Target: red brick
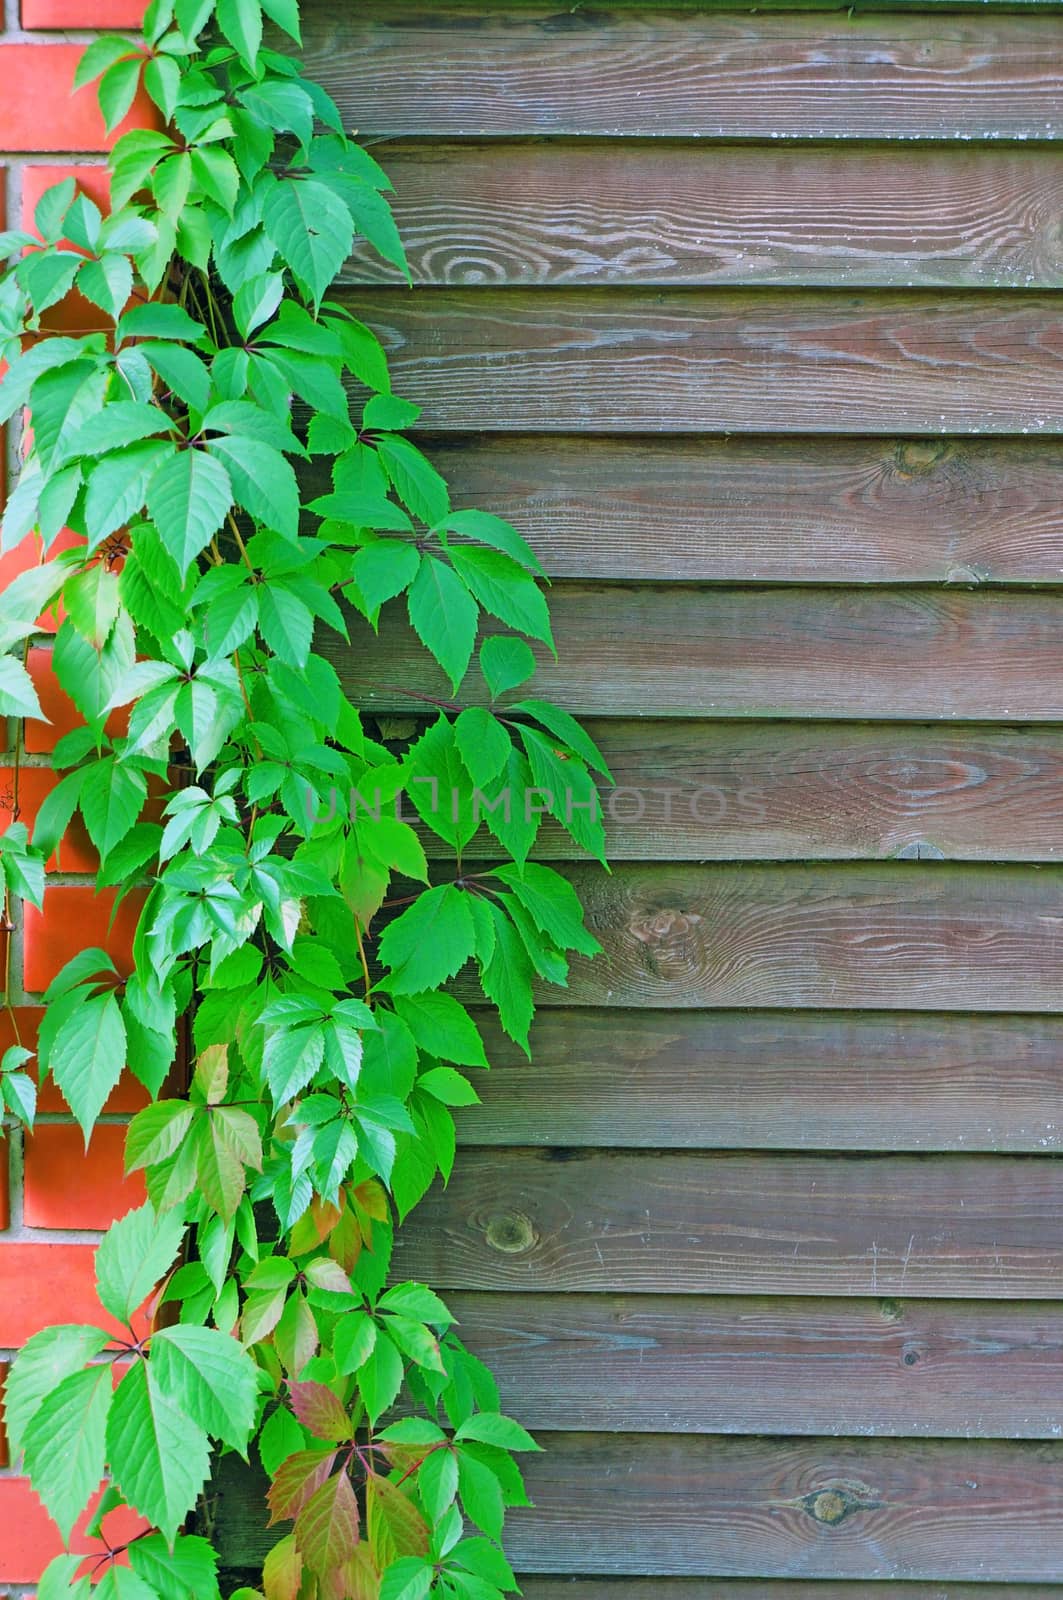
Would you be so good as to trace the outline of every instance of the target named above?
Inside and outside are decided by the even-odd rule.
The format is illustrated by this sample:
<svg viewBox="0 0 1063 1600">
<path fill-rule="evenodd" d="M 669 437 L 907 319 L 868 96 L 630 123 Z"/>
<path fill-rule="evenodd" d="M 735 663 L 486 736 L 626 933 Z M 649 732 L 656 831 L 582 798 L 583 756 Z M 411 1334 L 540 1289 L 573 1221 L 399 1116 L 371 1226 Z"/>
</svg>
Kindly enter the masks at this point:
<svg viewBox="0 0 1063 1600">
<path fill-rule="evenodd" d="M 40 1577 L 45 1565 L 64 1549 L 59 1531 L 24 1478 L 7 1478 L 0 1481 L 0 1581 L 33 1583 Z M 109 1514 L 103 1521 L 103 1531 L 111 1548 L 122 1546 L 145 1529 L 145 1522 L 128 1508 L 122 1507 Z M 84 1531 L 94 1509 L 91 1504 L 75 1528 L 70 1548 L 89 1557 L 104 1555 L 106 1546 L 98 1541 L 86 1539 Z"/>
<path fill-rule="evenodd" d="M 25 908 L 24 948 L 25 952 L 24 985 L 29 992 L 42 992 L 70 960 L 87 946 L 96 944 L 108 951 L 120 972 L 127 973 L 132 970 L 132 941 L 138 918 L 146 896 L 144 891 L 134 891 L 120 903 L 113 926 L 108 925 L 116 891 L 108 889 L 96 894 L 92 887 L 64 886 L 51 887 L 46 894 L 46 914 L 27 904 Z"/>
<path fill-rule="evenodd" d="M 7 1363 L 0 1363 L 0 1467 L 5 1467 L 9 1465 L 9 1454 L 7 1438 L 2 1423 L 4 1391 L 9 1368 Z"/>
<path fill-rule="evenodd" d="M 72 93 L 73 75 L 84 48 L 77 44 L 11 42 L 0 44 L 0 81 L 5 86 L 0 102 L 0 148 L 11 151 L 70 151 L 101 152 L 109 149 L 120 135 L 133 127 L 158 124 L 158 114 L 146 96 L 140 93 L 130 113 L 113 133 L 107 135 L 92 84 Z"/>
<path fill-rule="evenodd" d="M 137 1173 L 127 1178 L 124 1173 L 125 1126 L 99 1125 L 93 1133 L 87 1153 L 80 1127 L 56 1124 L 40 1125 L 25 1143 L 24 1190 L 24 1221 L 29 1227 L 105 1229 L 131 1209 L 143 1203 L 146 1196 L 142 1175 Z"/>
<path fill-rule="evenodd" d="M 47 864 L 48 871 L 81 872 L 95 872 L 100 862 L 79 814 L 74 816 L 62 840 L 58 854 L 53 853 Z M 22 766 L 19 776 L 20 819 L 29 826 L 32 834 L 34 820 L 42 804 L 59 781 L 59 775 L 51 770 Z M 6 827 L 11 817 L 14 803 L 14 770 L 9 767 L 0 767 L 0 827 Z"/>
<path fill-rule="evenodd" d="M 105 211 L 109 211 L 110 201 L 109 170 L 104 164 L 87 162 L 78 164 L 36 163 L 25 165 L 22 172 L 22 228 L 35 232 L 33 220 L 37 204 L 46 190 L 70 177 L 74 177 L 78 189 Z"/>
<path fill-rule="evenodd" d="M 23 28 L 40 30 L 77 28 L 126 31 L 140 31 L 145 8 L 138 0 L 21 0 L 21 20 Z"/>
<path fill-rule="evenodd" d="M 100 1306 L 96 1296 L 94 1267 L 95 1249 L 93 1244 L 45 1243 L 0 1240 L 0 1347 L 13 1348 L 25 1343 L 35 1332 L 58 1323 L 87 1323 L 118 1331 L 119 1325 Z"/>
<path fill-rule="evenodd" d="M 48 721 L 27 717 L 25 724 L 25 749 L 35 754 L 51 752 L 62 735 L 84 725 L 84 719 L 58 681 L 51 668 L 51 652 L 49 647 L 32 647 L 28 654 L 28 670 L 37 690 L 42 710 Z M 128 726 L 128 711 L 121 707 L 109 717 L 105 725 L 106 731 L 113 735 L 122 735 Z"/>
<path fill-rule="evenodd" d="M 28 1049 L 36 1049 L 38 1025 L 43 1008 L 27 1006 L 16 1008 L 20 1039 L 16 1039 L 10 1013 L 0 1009 L 0 1053 L 11 1045 L 20 1042 Z M 108 1113 L 133 1114 L 150 1102 L 148 1093 L 134 1076 L 126 1071 L 103 1108 Z M 42 1112 L 68 1112 L 70 1108 L 50 1076 L 39 1090 L 38 1107 Z M 160 1091 L 160 1099 L 182 1093 L 183 1073 L 176 1067 L 170 1078 Z M 37 1077 L 36 1062 L 26 1064 L 31 1076 Z"/>
<path fill-rule="evenodd" d="M 5 1137 L 0 1144 L 0 1230 L 6 1229 L 9 1225 L 10 1220 L 9 1199 L 9 1188 L 8 1141 Z"/>
</svg>

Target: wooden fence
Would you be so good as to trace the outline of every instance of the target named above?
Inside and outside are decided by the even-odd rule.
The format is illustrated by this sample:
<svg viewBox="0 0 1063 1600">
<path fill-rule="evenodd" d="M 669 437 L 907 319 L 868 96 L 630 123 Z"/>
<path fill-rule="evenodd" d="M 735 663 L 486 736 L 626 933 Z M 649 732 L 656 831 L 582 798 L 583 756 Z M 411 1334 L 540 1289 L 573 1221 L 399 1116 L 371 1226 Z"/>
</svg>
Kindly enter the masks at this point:
<svg viewBox="0 0 1063 1600">
<path fill-rule="evenodd" d="M 349 262 L 338 293 L 384 334 L 399 391 L 423 405 L 425 438 L 464 502 L 495 508 L 519 523 L 551 570 L 560 659 L 540 672 L 541 689 L 590 719 L 622 786 L 609 805 L 614 873 L 570 863 L 606 954 L 544 1000 L 531 1068 L 499 1038 L 485 1106 L 468 1116 L 455 1177 L 404 1229 L 398 1268 L 445 1290 L 470 1342 L 498 1371 L 506 1403 L 549 1447 L 529 1472 L 535 1510 L 513 1515 L 507 1545 L 531 1600 L 954 1600 L 1063 1596 L 1063 972 L 1063 424 L 1063 14 L 1034 3 L 730 10 L 711 4 L 310 4 L 307 61 L 393 174 L 415 291 L 366 255 Z M 408 719 L 402 687 L 435 690 L 423 653 L 396 623 L 367 708 Z M 262 1546 L 234 1502 L 222 1533 L 234 1567 Z M 543 854 L 565 857 L 560 833 L 547 833 Z M 338 661 L 353 683 L 358 647 Z"/>
</svg>

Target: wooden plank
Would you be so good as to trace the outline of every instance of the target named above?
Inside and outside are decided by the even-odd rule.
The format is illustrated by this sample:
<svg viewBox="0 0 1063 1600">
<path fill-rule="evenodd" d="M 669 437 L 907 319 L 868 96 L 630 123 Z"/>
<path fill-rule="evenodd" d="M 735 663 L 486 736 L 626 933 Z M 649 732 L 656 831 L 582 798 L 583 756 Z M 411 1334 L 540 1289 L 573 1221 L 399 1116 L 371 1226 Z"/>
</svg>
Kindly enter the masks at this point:
<svg viewBox="0 0 1063 1600">
<path fill-rule="evenodd" d="M 566 866 L 603 953 L 592 960 L 574 959 L 568 989 L 542 986 L 541 1003 L 617 1007 L 771 1007 L 1050 1012 L 1063 1011 L 1063 920 L 1059 876 L 1053 869 L 907 862 L 884 865 L 620 865 L 610 876 L 595 866 Z M 478 985 L 459 979 L 459 993 L 478 997 Z"/>
<path fill-rule="evenodd" d="M 639 586 L 575 583 L 554 586 L 550 600 L 559 660 L 544 656 L 533 689 L 581 715 L 634 717 L 673 716 L 826 719 L 1035 722 L 1063 720 L 1063 611 L 1058 594 L 924 590 L 736 590 L 667 585 Z M 385 610 L 378 647 L 366 624 L 352 615 L 350 646 L 329 632 L 320 646 L 335 662 L 349 694 L 369 710 L 412 714 L 428 695 L 450 700 L 450 688 L 396 607 Z M 487 700 L 478 672 L 471 672 L 461 690 L 462 704 Z"/>
<path fill-rule="evenodd" d="M 520 1579 L 524 1600 L 1059 1600 L 1063 1586 L 1052 1584 L 945 1584 L 877 1583 L 870 1592 L 865 1583 L 742 1580 L 613 1578 L 593 1579 L 534 1577 Z"/>
<path fill-rule="evenodd" d="M 669 147 L 666 154 L 648 144 L 585 143 L 444 145 L 436 142 L 389 150 L 383 159 L 396 188 L 394 206 L 415 283 L 435 286 L 754 285 L 877 287 L 1056 288 L 1063 265 L 1063 153 L 1050 149 L 980 148 L 724 147 L 707 156 L 696 144 Z M 366 247 L 349 262 L 342 277 L 349 282 L 401 282 L 401 276 Z"/>
<path fill-rule="evenodd" d="M 1063 1038 L 1058 1020 L 1026 1016 L 665 1010 L 627 1011 L 621 1020 L 607 1010 L 542 1009 L 533 1024 L 531 1064 L 485 1013 L 480 1018 L 493 1071 L 476 1079 L 483 1103 L 458 1115 L 459 1138 L 466 1144 L 701 1149 L 1047 1152 L 1063 1149 Z"/>
<path fill-rule="evenodd" d="M 489 1364 L 500 1385 L 504 1410 L 537 1431 L 666 1432 L 866 1436 L 1059 1438 L 1063 1426 L 1063 1309 L 1058 1302 L 1000 1304 L 922 1301 L 459 1293 L 447 1296 L 463 1342 Z"/>
<path fill-rule="evenodd" d="M 1054 139 L 1063 130 L 1058 93 L 1059 26 L 1055 16 L 1004 17 L 752 15 L 646 6 L 613 17 L 608 7 L 560 12 L 554 7 L 493 7 L 377 2 L 350 13 L 314 0 L 304 14 L 305 70 L 334 94 L 346 124 L 366 136 L 595 135 L 609 137 L 868 139 Z"/>
<path fill-rule="evenodd" d="M 572 1434 L 555 1436 L 544 1455 L 527 1458 L 526 1477 L 534 1508 L 507 1518 L 506 1549 L 518 1572 L 596 1575 L 706 1575 L 727 1577 L 869 1579 L 1052 1583 L 1063 1569 L 1063 1527 L 1057 1511 L 1063 1491 L 1063 1444 L 1000 1441 L 784 1440 L 705 1436 Z M 281 1530 L 265 1530 L 259 1495 L 247 1487 L 247 1471 L 232 1454 L 220 1464 L 223 1516 L 217 1531 L 223 1567 L 267 1551 Z M 951 1586 L 930 1591 L 952 1600 Z"/>
<path fill-rule="evenodd" d="M 876 728 L 847 724 L 731 723 L 587 719 L 584 725 L 606 756 L 615 784 L 600 786 L 609 860 L 734 860 L 881 859 L 898 855 L 996 861 L 1049 861 L 1063 856 L 1063 733 L 1053 729 L 936 728 L 909 724 Z M 538 858 L 571 860 L 581 854 L 558 823 L 545 822 L 534 851 Z M 420 828 L 429 856 L 448 856 L 448 848 L 429 828 Z M 426 723 L 421 719 L 386 719 L 386 730 L 421 730 Z M 484 828 L 468 852 L 491 855 L 497 848 Z"/>
<path fill-rule="evenodd" d="M 931 581 L 1058 582 L 1063 574 L 1063 458 L 1056 444 L 1038 439 L 654 438 L 558 438 L 540 435 L 435 437 L 425 445 L 452 486 L 455 505 L 478 505 L 507 517 L 520 527 L 552 577 L 723 582 L 844 583 Z"/>
<path fill-rule="evenodd" d="M 1063 431 L 1063 306 L 1055 296 L 877 292 L 688 290 L 668 292 L 572 289 L 559 296 L 518 289 L 410 291 L 348 288 L 342 295 L 377 331 L 388 350 L 396 389 L 423 407 L 423 426 L 443 430 L 652 433 L 765 433 L 1058 434 Z"/>
<path fill-rule="evenodd" d="M 1063 1237 L 1059 1225 L 1063 1171 L 1054 1157 L 831 1156 L 516 1150 L 464 1151 L 446 1190 L 434 1188 L 396 1235 L 395 1273 L 442 1288 L 545 1293 L 878 1295 L 1002 1299 L 1057 1296 L 1063 1261 Z"/>
</svg>

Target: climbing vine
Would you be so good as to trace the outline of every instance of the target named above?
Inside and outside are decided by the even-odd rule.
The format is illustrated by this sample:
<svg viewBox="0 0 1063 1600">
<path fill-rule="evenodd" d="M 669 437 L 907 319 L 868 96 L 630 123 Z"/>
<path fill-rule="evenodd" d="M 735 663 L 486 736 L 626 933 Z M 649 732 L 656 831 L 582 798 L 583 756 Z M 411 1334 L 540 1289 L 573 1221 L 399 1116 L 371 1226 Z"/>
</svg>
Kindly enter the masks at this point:
<svg viewBox="0 0 1063 1600">
<path fill-rule="evenodd" d="M 107 216 L 68 179 L 40 199 L 33 231 L 0 235 L 1 421 L 29 414 L 22 465 L 3 517 L 3 550 L 34 540 L 38 557 L 0 595 L 0 713 L 23 721 L 43 716 L 26 658 L 43 612 L 55 612 L 54 673 L 84 720 L 54 748 L 58 780 L 29 830 L 15 819 L 0 842 L 6 916 L 45 899 L 45 867 L 78 812 L 99 856 L 97 886 L 143 899 L 128 974 L 98 948 L 82 949 L 45 992 L 35 1071 L 21 1042 L 0 1060 L 3 1112 L 32 1128 L 36 1082 L 50 1074 L 88 1139 L 125 1063 L 151 1097 L 128 1128 L 126 1167 L 144 1174 L 149 1199 L 105 1234 L 95 1264 L 107 1327 L 55 1326 L 33 1337 L 16 1361 L 6 1395 L 7 1434 L 65 1540 L 97 1493 L 89 1534 L 124 1503 L 148 1525 L 85 1569 L 83 1555 L 61 1555 L 40 1579 L 39 1599 L 208 1600 L 220 1592 L 204 1487 L 219 1449 L 262 1463 L 275 1539 L 253 1600 L 490 1600 L 515 1586 L 500 1544 L 505 1508 L 527 1503 L 514 1453 L 535 1448 L 432 1289 L 390 1273 L 393 1229 L 455 1160 L 454 1109 L 478 1100 L 471 1075 L 488 1065 L 470 1000 L 496 1008 L 503 1029 L 526 1050 L 536 982 L 564 984 L 569 956 L 597 950 L 564 877 L 529 858 L 545 811 L 585 850 L 602 858 L 597 750 L 567 712 L 521 691 L 536 666 L 529 639 L 553 650 L 540 564 L 517 530 L 493 514 L 452 506 L 446 483 L 406 434 L 419 410 L 393 393 L 381 343 L 331 289 L 357 238 L 405 270 L 382 170 L 348 135 L 331 98 L 262 37 L 264 21 L 299 45 L 296 0 L 152 0 L 141 37 L 98 38 L 79 65 L 114 130 L 141 90 L 158 108 L 158 127 L 125 132 L 112 147 Z M 404 605 L 412 628 L 451 682 L 454 701 L 409 692 L 416 733 L 397 743 L 347 697 L 343 661 L 371 681 L 374 630 L 387 605 Z M 54 329 L 47 313 L 74 292 L 95 309 L 92 332 Z M 188 1092 L 167 1088 L 185 1035 Z M 428 872 L 426 839 L 445 862 Z"/>
</svg>

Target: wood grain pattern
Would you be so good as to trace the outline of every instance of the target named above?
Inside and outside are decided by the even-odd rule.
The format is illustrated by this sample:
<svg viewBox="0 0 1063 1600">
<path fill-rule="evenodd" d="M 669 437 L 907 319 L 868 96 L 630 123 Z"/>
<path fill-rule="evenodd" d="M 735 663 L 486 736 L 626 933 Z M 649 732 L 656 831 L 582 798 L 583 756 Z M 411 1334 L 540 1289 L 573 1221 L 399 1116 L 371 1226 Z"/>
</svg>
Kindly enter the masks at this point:
<svg viewBox="0 0 1063 1600">
<path fill-rule="evenodd" d="M 447 1289 L 572 1293 L 789 1294 L 910 1296 L 1001 1299 L 1056 1296 L 1063 1263 L 1063 1168 L 1053 1157 L 827 1156 L 507 1150 L 465 1150 L 446 1190 L 433 1189 L 396 1235 L 395 1273 Z"/>
<path fill-rule="evenodd" d="M 650 5 L 613 16 L 608 8 L 576 10 L 380 3 L 348 13 L 314 0 L 304 19 L 306 71 L 331 90 L 347 124 L 367 136 L 596 135 L 610 137 L 869 139 L 1054 139 L 1063 129 L 1058 93 L 1059 28 L 1053 16 L 987 17 L 726 14 L 713 9 L 688 12 Z"/>
<path fill-rule="evenodd" d="M 587 924 L 603 946 L 602 956 L 573 961 L 568 990 L 543 989 L 540 1002 L 617 1007 L 768 1007 L 1060 1012 L 1063 1008 L 1063 906 L 1059 874 L 1053 868 L 951 865 L 913 861 L 884 865 L 621 865 L 610 876 L 595 866 L 564 867 L 584 903 Z M 479 993 L 470 982 L 460 992 Z"/>
<path fill-rule="evenodd" d="M 726 1579 L 722 1580 L 691 1578 L 651 1579 L 613 1578 L 593 1579 L 536 1577 L 522 1578 L 521 1587 L 525 1600 L 1059 1600 L 1063 1587 L 1055 1584 L 1019 1585 L 971 1584 L 951 1582 L 926 1584 L 877 1582 L 871 1594 L 863 1583 Z"/>
<path fill-rule="evenodd" d="M 456 1293 L 447 1297 L 464 1343 L 488 1362 L 500 1385 L 504 1410 L 537 1431 L 667 1432 L 812 1435 L 1055 1438 L 1063 1431 L 1063 1309 L 1056 1303 L 994 1304 L 922 1301 Z"/>
<path fill-rule="evenodd" d="M 1063 457 L 1054 443 L 1037 439 L 653 438 L 502 437 L 433 437 L 425 446 L 452 486 L 454 503 L 497 511 L 520 527 L 552 577 L 672 581 L 841 583 L 973 581 L 1058 583 L 1063 577 Z"/>
<path fill-rule="evenodd" d="M 923 590 L 739 590 L 670 585 L 629 586 L 577 583 L 554 586 L 551 611 L 559 659 L 542 659 L 533 690 L 581 715 L 899 720 L 1060 721 L 1063 717 L 1063 609 L 1057 594 Z M 385 610 L 378 647 L 367 625 L 352 615 L 350 646 L 330 632 L 322 639 L 321 650 L 335 661 L 348 693 L 369 710 L 411 714 L 424 694 L 450 699 L 449 686 L 409 627 L 395 604 Z M 462 704 L 487 699 L 477 671 L 462 686 Z"/>
<path fill-rule="evenodd" d="M 734 860 L 875 859 L 903 855 L 952 859 L 1049 861 L 1063 857 L 1063 734 L 1051 729 L 936 728 L 909 724 L 872 728 L 850 724 L 816 725 L 586 719 L 585 727 L 602 749 L 616 783 L 600 786 L 609 860 Z M 581 854 L 559 824 L 545 822 L 534 852 L 541 859 L 573 859 Z M 429 856 L 445 856 L 446 846 L 428 828 L 420 830 Z M 490 856 L 495 849 L 485 828 L 469 851 Z M 388 729 L 404 726 L 399 719 L 388 719 Z M 420 731 L 423 718 L 409 724 Z"/>
<path fill-rule="evenodd" d="M 484 1012 L 480 1018 L 492 1071 L 476 1079 L 484 1103 L 458 1115 L 459 1138 L 467 1145 L 528 1145 L 647 1148 L 1049 1152 L 1063 1150 L 1063 1037 L 1058 1020 L 1028 1016 L 661 1010 L 626 1011 L 544 1008 L 533 1023 L 531 1064 Z"/>
<path fill-rule="evenodd" d="M 425 285 L 743 285 L 904 287 L 1055 288 L 1063 265 L 1063 153 L 1005 148 L 892 149 L 723 147 L 619 145 L 586 141 L 580 143 L 399 146 L 385 158 L 395 189 L 395 210 L 415 283 Z M 367 247 L 350 260 L 342 276 L 348 282 L 399 282 L 401 278 Z"/>
<path fill-rule="evenodd" d="M 625 1576 L 633 1569 L 644 1574 L 912 1580 L 938 1580 L 933 1600 L 953 1600 L 952 1580 L 1053 1582 L 1063 1568 L 1063 1529 L 1057 1512 L 1063 1489 L 1063 1444 L 999 1441 L 789 1440 L 655 1434 L 620 1436 L 580 1433 L 552 1437 L 548 1452 L 528 1460 L 526 1476 L 535 1509 L 514 1513 L 507 1523 L 506 1550 L 518 1572 Z M 220 1554 L 225 1567 L 267 1550 L 281 1531 L 264 1529 L 258 1486 L 232 1454 L 221 1464 Z"/>
<path fill-rule="evenodd" d="M 360 316 L 374 326 L 389 352 L 396 389 L 423 407 L 423 426 L 443 430 L 654 433 L 768 433 L 1057 434 L 1063 431 L 1063 305 L 1056 297 L 878 292 L 685 290 L 668 292 L 574 289 L 556 297 L 518 289 L 419 292 L 361 288 L 343 291 Z"/>
</svg>

